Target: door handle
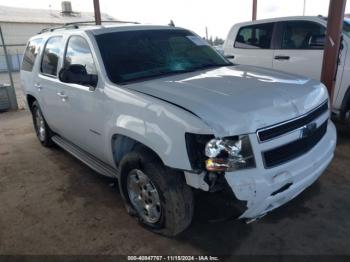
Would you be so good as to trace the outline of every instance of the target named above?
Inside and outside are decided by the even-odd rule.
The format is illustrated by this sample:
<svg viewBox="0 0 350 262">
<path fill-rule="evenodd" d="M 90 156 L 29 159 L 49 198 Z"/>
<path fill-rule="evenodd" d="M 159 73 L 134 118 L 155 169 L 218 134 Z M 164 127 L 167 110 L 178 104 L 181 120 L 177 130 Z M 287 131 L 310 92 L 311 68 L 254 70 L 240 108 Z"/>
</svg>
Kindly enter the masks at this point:
<svg viewBox="0 0 350 262">
<path fill-rule="evenodd" d="M 226 55 L 225 58 L 230 59 L 234 59 L 236 57 L 233 55 Z"/>
<path fill-rule="evenodd" d="M 42 89 L 41 84 L 39 83 L 35 83 L 34 86 L 38 91 L 41 91 Z"/>
<path fill-rule="evenodd" d="M 276 60 L 288 60 L 291 58 L 288 56 L 278 55 L 273 58 Z"/>
<path fill-rule="evenodd" d="M 64 102 L 68 97 L 68 96 L 61 92 L 58 92 L 57 94 Z"/>
</svg>

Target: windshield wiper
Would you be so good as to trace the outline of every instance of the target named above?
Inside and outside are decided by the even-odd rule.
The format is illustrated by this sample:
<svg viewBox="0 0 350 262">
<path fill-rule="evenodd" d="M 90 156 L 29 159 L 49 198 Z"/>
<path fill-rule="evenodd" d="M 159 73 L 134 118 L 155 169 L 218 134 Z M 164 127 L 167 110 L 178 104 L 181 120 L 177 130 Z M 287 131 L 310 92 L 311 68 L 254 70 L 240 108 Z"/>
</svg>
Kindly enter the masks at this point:
<svg viewBox="0 0 350 262">
<path fill-rule="evenodd" d="M 211 68 L 220 67 L 229 66 L 233 64 L 231 63 L 227 63 L 229 64 L 205 64 L 198 67 L 195 69 L 202 69 Z"/>
<path fill-rule="evenodd" d="M 160 77 L 164 77 L 173 75 L 185 73 L 195 71 L 193 70 L 176 70 L 174 71 L 160 71 L 154 74 L 143 76 L 136 77 L 131 79 L 125 80 L 119 83 L 120 84 L 127 84 L 131 83 L 136 82 L 153 79 Z"/>
<path fill-rule="evenodd" d="M 163 77 L 168 76 L 179 74 L 192 72 L 209 68 L 228 66 L 233 65 L 231 64 L 205 64 L 200 66 L 187 69 L 183 69 L 171 71 L 160 71 L 156 73 L 150 75 L 142 76 L 127 80 L 125 80 L 121 83 L 119 84 L 126 84 L 134 82 L 142 81 L 152 79 L 159 77 Z"/>
<path fill-rule="evenodd" d="M 175 71 L 175 72 L 184 73 L 188 72 L 192 72 L 200 70 L 212 68 L 216 68 L 221 67 L 234 65 L 232 63 L 224 64 L 213 64 L 209 63 L 211 64 L 206 64 L 191 68 L 182 70 Z"/>
</svg>

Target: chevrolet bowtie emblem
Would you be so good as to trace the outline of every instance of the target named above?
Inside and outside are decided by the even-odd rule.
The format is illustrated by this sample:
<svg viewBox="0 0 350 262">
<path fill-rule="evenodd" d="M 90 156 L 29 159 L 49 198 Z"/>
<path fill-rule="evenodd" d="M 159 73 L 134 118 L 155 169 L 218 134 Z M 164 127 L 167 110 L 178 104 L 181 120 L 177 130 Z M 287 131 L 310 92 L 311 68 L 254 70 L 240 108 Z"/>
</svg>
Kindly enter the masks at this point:
<svg viewBox="0 0 350 262">
<path fill-rule="evenodd" d="M 300 138 L 303 139 L 301 138 L 306 138 L 310 136 L 315 132 L 317 128 L 317 124 L 315 123 L 310 123 L 306 125 L 301 128 Z"/>
</svg>

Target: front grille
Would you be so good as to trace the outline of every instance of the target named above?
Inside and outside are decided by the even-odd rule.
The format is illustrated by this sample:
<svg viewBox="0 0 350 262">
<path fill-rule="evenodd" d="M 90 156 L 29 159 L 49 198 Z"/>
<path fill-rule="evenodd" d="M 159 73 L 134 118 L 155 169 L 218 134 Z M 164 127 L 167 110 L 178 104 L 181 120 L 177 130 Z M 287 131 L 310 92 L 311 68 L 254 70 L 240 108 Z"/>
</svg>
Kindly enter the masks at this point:
<svg viewBox="0 0 350 262">
<path fill-rule="evenodd" d="M 271 168 L 284 163 L 292 160 L 304 154 L 313 148 L 322 138 L 326 134 L 328 124 L 328 120 L 327 120 L 311 134 L 308 136 L 292 142 L 268 151 L 263 152 L 263 156 L 264 162 L 266 168 Z"/>
<path fill-rule="evenodd" d="M 314 110 L 303 116 L 294 120 L 283 123 L 259 130 L 257 132 L 260 143 L 261 142 L 267 141 L 285 134 L 295 130 L 313 121 L 320 116 L 326 112 L 327 112 L 328 108 L 328 102 L 326 102 Z"/>
</svg>

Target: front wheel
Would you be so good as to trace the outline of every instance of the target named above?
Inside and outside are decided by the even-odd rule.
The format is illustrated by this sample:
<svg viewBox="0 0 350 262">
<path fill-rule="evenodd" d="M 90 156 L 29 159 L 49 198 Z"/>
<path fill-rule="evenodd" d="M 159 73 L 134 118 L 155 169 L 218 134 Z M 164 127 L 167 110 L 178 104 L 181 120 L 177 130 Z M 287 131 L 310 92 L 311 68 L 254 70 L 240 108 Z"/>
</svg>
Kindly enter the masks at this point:
<svg viewBox="0 0 350 262">
<path fill-rule="evenodd" d="M 192 219 L 194 206 L 192 191 L 186 183 L 182 174 L 164 166 L 158 158 L 152 157 L 152 153 L 147 148 L 140 151 L 131 153 L 124 157 L 120 165 L 120 190 L 129 213 L 136 216 L 141 224 L 151 231 L 167 236 L 174 236 L 180 233 L 190 225 Z"/>
<path fill-rule="evenodd" d="M 142 170 L 138 169 L 131 170 L 127 176 L 126 187 L 129 199 L 131 204 L 144 223 L 151 225 L 155 224 L 160 221 L 163 210 L 161 203 L 160 196 L 156 186 Z"/>
</svg>

